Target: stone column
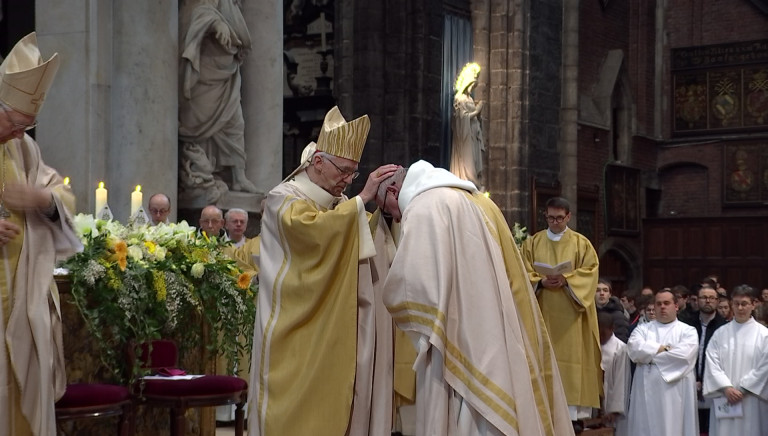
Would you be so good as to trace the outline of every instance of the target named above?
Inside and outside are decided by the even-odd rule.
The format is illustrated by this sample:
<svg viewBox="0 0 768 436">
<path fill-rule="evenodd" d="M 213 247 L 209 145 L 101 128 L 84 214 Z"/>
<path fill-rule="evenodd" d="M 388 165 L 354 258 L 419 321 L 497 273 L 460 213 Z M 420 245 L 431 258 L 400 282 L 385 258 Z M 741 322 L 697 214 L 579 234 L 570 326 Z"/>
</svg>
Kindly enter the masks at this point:
<svg viewBox="0 0 768 436">
<path fill-rule="evenodd" d="M 246 175 L 260 191 L 268 192 L 282 180 L 283 126 L 283 2 L 278 0 L 243 0 L 243 12 L 252 40 L 252 49 L 242 68 L 242 97 L 245 129 Z"/>
<path fill-rule="evenodd" d="M 563 1 L 563 45 L 562 60 L 563 64 L 562 87 L 561 132 L 559 144 L 560 156 L 560 169 L 561 195 L 570 202 L 570 211 L 574 216 L 578 216 L 578 108 L 578 90 L 579 32 L 579 1 L 575 0 Z M 577 224 L 575 219 L 570 222 L 570 226 L 576 230 Z"/>
<path fill-rule="evenodd" d="M 107 177 L 112 184 L 110 206 L 118 219 L 127 221 L 130 204 L 130 193 L 137 184 L 141 184 L 147 194 L 145 204 L 150 194 L 158 192 L 166 193 L 176 206 L 178 158 L 178 0 L 155 1 L 151 0 L 114 1 L 112 97 L 112 125 Z"/>
<path fill-rule="evenodd" d="M 141 184 L 145 193 L 145 206 L 150 193 L 164 191 L 176 205 L 177 188 L 177 110 L 178 4 L 176 0 L 159 2 L 151 0 L 114 1 L 110 0 L 37 0 L 35 5 L 38 40 L 45 58 L 55 51 L 62 57 L 61 66 L 42 112 L 36 134 L 46 163 L 56 168 L 63 175 L 71 177 L 79 212 L 94 213 L 94 190 L 99 181 L 104 181 L 109 189 L 109 204 L 117 220 L 127 222 L 130 206 L 130 193 L 137 184 Z"/>
</svg>

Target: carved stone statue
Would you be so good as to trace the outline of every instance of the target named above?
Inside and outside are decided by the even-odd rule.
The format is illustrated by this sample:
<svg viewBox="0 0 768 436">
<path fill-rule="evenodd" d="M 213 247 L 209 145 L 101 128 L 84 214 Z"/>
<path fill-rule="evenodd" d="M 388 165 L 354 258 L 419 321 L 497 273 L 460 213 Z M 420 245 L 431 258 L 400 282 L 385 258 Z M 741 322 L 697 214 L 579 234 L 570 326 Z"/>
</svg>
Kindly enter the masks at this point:
<svg viewBox="0 0 768 436">
<path fill-rule="evenodd" d="M 480 182 L 483 165 L 483 153 L 485 149 L 479 115 L 483 106 L 483 101 L 474 102 L 471 94 L 475 87 L 480 69 L 479 65 L 475 63 L 468 63 L 462 70 L 455 84 L 454 111 L 452 122 L 452 147 L 450 169 L 452 173 L 461 178 L 473 182 L 479 190 L 483 187 Z"/>
<path fill-rule="evenodd" d="M 204 195 L 212 203 L 228 190 L 256 193 L 257 189 L 245 176 L 244 120 L 241 103 L 241 84 L 240 67 L 245 55 L 251 46 L 250 36 L 237 0 L 186 0 L 180 10 L 180 43 L 181 57 L 180 72 L 181 94 L 179 100 L 180 190 L 196 196 Z"/>
</svg>

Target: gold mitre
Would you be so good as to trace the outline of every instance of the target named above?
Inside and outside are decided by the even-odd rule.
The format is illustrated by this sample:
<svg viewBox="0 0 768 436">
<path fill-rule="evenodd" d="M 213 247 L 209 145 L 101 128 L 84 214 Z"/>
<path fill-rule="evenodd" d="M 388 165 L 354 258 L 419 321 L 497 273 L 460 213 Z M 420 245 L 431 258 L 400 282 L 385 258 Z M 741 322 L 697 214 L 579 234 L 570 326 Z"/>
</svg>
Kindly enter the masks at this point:
<svg viewBox="0 0 768 436">
<path fill-rule="evenodd" d="M 317 151 L 321 151 L 336 156 L 360 162 L 362 154 L 370 127 L 370 121 L 367 114 L 348 123 L 341 114 L 337 106 L 334 106 L 326 115 L 317 142 Z"/>
<path fill-rule="evenodd" d="M 60 61 L 57 52 L 47 61 L 43 62 L 37 43 L 35 32 L 31 32 L 17 43 L 0 66 L 0 74 L 2 78 L 0 85 L 0 100 L 13 109 L 21 113 L 32 116 L 37 116 L 41 109 L 47 93 L 59 67 Z"/>
</svg>

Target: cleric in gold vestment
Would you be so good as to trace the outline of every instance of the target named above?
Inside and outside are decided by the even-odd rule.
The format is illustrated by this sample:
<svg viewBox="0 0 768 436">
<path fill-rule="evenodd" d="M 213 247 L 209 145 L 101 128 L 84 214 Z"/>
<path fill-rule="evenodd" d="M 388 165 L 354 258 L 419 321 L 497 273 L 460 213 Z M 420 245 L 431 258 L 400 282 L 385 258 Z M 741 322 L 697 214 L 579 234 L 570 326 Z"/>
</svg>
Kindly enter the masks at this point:
<svg viewBox="0 0 768 436">
<path fill-rule="evenodd" d="M 376 255 L 371 226 L 363 204 L 373 199 L 379 183 L 397 168 L 393 165 L 385 165 L 372 173 L 358 196 L 348 199 L 342 193 L 355 177 L 370 124 L 367 116 L 346 123 L 337 108 L 333 108 L 326 116 L 317 144 L 317 151 L 285 181 L 269 192 L 263 214 L 260 253 L 260 290 L 255 326 L 249 396 L 249 434 L 253 436 L 322 435 L 389 435 L 391 430 L 391 411 L 378 400 L 391 402 L 392 391 L 373 390 L 376 359 L 391 359 L 391 353 L 374 353 L 375 345 L 366 342 L 376 328 L 373 313 L 373 279 L 371 259 Z"/>
<path fill-rule="evenodd" d="M 572 420 L 590 417 L 591 408 L 599 408 L 602 389 L 601 358 L 595 299 L 598 276 L 598 257 L 590 241 L 586 237 L 566 227 L 571 217 L 567 200 L 558 197 L 547 201 L 547 219 L 550 227 L 533 235 L 525 241 L 522 252 L 531 281 L 536 291 L 542 314 L 552 341 L 571 413 Z M 573 271 L 559 276 L 542 276 L 533 269 L 534 262 L 546 263 L 553 266 L 568 260 L 572 261 Z"/>
<path fill-rule="evenodd" d="M 70 211 L 74 211 L 74 198 L 69 187 L 55 171 L 42 162 L 38 145 L 25 131 L 34 126 L 37 115 L 59 65 L 59 59 L 56 54 L 43 63 L 33 32 L 18 42 L 0 67 L 0 108 L 4 113 L 0 118 L 0 173 L 2 192 L 0 203 L 0 252 L 3 262 L 0 272 L 0 336 L 3 340 L 0 350 L 0 435 L 27 436 L 55 436 L 56 432 L 54 402 L 64 394 L 66 384 L 64 366 L 59 298 L 53 279 L 53 268 L 57 259 L 71 254 L 81 246 L 71 229 Z"/>
<path fill-rule="evenodd" d="M 488 435 L 563 436 L 574 434 L 552 348 L 522 260 L 503 215 L 492 201 L 478 192 L 473 184 L 424 161 L 419 161 L 408 168 L 406 176 L 397 171 L 391 181 L 383 181 L 389 194 L 378 199 L 379 205 L 402 222 L 399 244 L 384 286 L 384 301 L 396 324 L 412 338 L 419 352 L 413 367 L 416 371 L 416 435 L 484 436 Z"/>
</svg>

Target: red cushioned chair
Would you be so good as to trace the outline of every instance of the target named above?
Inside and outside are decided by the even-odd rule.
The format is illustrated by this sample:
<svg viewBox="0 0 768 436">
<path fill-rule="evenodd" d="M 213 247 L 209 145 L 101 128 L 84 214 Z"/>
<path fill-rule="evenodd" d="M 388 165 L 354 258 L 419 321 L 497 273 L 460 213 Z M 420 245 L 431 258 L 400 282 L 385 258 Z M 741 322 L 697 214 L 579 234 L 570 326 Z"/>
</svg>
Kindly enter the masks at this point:
<svg viewBox="0 0 768 436">
<path fill-rule="evenodd" d="M 64 394 L 55 405 L 56 418 L 58 423 L 70 420 L 119 416 L 118 425 L 118 436 L 132 436 L 134 432 L 134 423 L 133 404 L 129 390 L 125 387 L 116 385 L 79 383 L 68 385 Z"/>
<path fill-rule="evenodd" d="M 171 432 L 173 436 L 185 436 L 185 413 L 188 408 L 228 405 L 235 404 L 235 436 L 242 436 L 244 428 L 244 408 L 247 398 L 248 382 L 238 377 L 230 376 L 206 375 L 201 377 L 187 380 L 171 380 L 145 379 L 139 382 L 144 385 L 140 395 L 142 403 L 150 406 L 165 407 L 170 408 Z M 144 346 L 141 361 L 146 362 L 145 368 L 156 370 L 164 368 L 176 368 L 178 359 L 178 352 L 175 342 L 167 340 L 156 340 L 152 342 L 151 352 L 147 352 L 148 347 Z"/>
</svg>

